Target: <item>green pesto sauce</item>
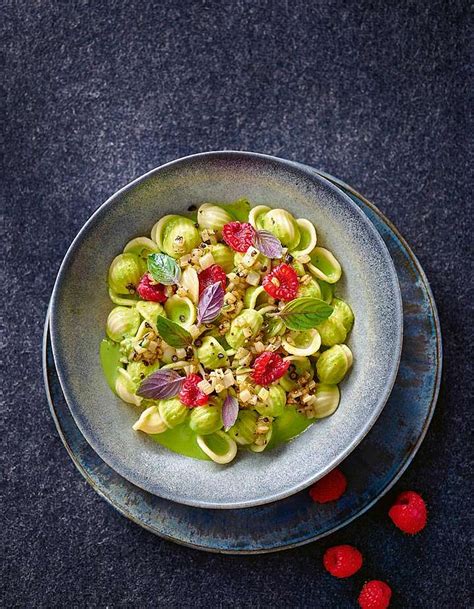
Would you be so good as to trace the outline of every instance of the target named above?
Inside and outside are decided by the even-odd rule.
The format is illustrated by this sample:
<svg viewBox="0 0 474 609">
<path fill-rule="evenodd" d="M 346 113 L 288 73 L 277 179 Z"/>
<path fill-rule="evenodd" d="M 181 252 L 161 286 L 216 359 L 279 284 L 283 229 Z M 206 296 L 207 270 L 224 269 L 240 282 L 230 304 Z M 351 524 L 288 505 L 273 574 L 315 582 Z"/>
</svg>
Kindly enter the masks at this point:
<svg viewBox="0 0 474 609">
<path fill-rule="evenodd" d="M 122 366 L 120 359 L 121 356 L 119 344 L 107 339 L 103 339 L 100 344 L 100 359 L 104 375 L 109 386 L 115 394 L 115 385 L 118 374 L 118 368 Z"/>
<path fill-rule="evenodd" d="M 162 433 L 150 436 L 153 440 L 169 449 L 170 450 L 188 457 L 205 460 L 210 460 L 208 456 L 203 452 L 197 443 L 197 435 L 189 426 L 187 420 L 175 428 L 169 429 Z"/>
<path fill-rule="evenodd" d="M 149 435 L 153 440 L 172 451 L 188 457 L 210 461 L 209 457 L 202 451 L 197 443 L 197 434 L 191 430 L 187 421 L 160 434 Z M 272 437 L 267 450 L 288 441 L 301 433 L 313 422 L 297 412 L 294 408 L 287 408 L 283 414 L 274 421 Z M 118 374 L 117 370 L 121 365 L 120 359 L 121 355 L 119 345 L 105 338 L 100 345 L 100 359 L 104 375 L 110 388 L 115 392 L 115 384 Z M 213 434 L 208 439 L 208 444 L 214 452 L 219 453 L 225 452 L 225 445 L 219 437 Z"/>
<path fill-rule="evenodd" d="M 206 439 L 206 443 L 209 448 L 216 454 L 221 455 L 225 454 L 227 451 L 229 446 L 227 441 L 218 434 L 210 434 Z"/>
<path fill-rule="evenodd" d="M 310 425 L 314 422 L 303 415 L 299 414 L 294 407 L 288 407 L 283 414 L 275 419 L 273 423 L 273 430 L 272 437 L 267 448 L 270 449 L 280 444 L 287 442 L 300 434 Z"/>
</svg>

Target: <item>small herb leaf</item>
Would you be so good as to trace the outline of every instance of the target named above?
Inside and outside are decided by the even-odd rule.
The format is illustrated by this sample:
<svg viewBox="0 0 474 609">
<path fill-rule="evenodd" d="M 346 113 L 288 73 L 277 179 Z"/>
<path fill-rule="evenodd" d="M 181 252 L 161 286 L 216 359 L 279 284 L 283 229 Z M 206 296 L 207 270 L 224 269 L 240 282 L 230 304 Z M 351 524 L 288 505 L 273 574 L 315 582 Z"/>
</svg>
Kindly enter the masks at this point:
<svg viewBox="0 0 474 609">
<path fill-rule="evenodd" d="M 156 325 L 158 333 L 163 340 L 169 345 L 175 348 L 181 348 L 186 347 L 192 344 L 192 337 L 190 333 L 180 325 L 160 315 L 156 319 Z"/>
<path fill-rule="evenodd" d="M 234 396 L 228 395 L 225 400 L 223 404 L 222 411 L 222 418 L 224 426 L 224 431 L 228 431 L 234 424 L 237 418 L 239 410 L 239 404 L 237 400 Z"/>
<path fill-rule="evenodd" d="M 180 376 L 175 370 L 158 370 L 144 379 L 136 393 L 140 396 L 151 399 L 166 399 L 176 396 L 179 392 L 185 379 L 185 377 Z"/>
<path fill-rule="evenodd" d="M 273 259 L 277 258 L 281 258 L 283 254 L 283 248 L 281 243 L 279 239 L 270 232 L 265 230 L 259 230 L 255 232 L 254 241 L 254 246 L 265 256 Z"/>
<path fill-rule="evenodd" d="M 302 297 L 289 302 L 285 306 L 278 314 L 288 329 L 294 330 L 305 330 L 314 328 L 326 320 L 333 313 L 333 307 L 329 305 L 324 301 L 317 298 L 307 297 Z"/>
<path fill-rule="evenodd" d="M 148 270 L 155 281 L 165 285 L 175 285 L 179 280 L 181 272 L 177 262 L 171 257 L 165 254 L 159 253 L 153 253 L 148 256 L 147 261 Z"/>
<path fill-rule="evenodd" d="M 221 283 L 217 282 L 204 289 L 199 301 L 197 317 L 198 323 L 208 323 L 214 321 L 219 315 L 222 309 L 224 302 L 224 297 L 225 293 Z"/>
</svg>

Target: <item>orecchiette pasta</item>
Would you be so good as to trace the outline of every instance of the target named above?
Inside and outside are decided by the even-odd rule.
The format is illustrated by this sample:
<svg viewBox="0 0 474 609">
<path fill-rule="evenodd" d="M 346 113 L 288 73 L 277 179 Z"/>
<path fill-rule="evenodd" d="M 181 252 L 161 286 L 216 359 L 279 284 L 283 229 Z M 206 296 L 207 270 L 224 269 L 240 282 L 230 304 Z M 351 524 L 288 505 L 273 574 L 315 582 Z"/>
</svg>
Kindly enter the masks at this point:
<svg viewBox="0 0 474 609">
<path fill-rule="evenodd" d="M 341 277 L 342 269 L 334 254 L 319 244 L 315 226 L 307 218 L 295 218 L 288 210 L 261 205 L 251 208 L 245 198 L 228 205 L 212 202 L 202 203 L 193 216 L 167 214 L 156 222 L 149 237 L 139 236 L 131 239 L 111 263 L 108 274 L 108 290 L 113 306 L 105 322 L 106 335 L 100 352 L 107 380 L 119 398 L 142 410 L 133 428 L 176 451 L 225 465 L 234 459 L 240 447 L 258 453 L 293 436 L 316 419 L 332 415 L 340 403 L 339 385 L 353 364 L 352 352 L 345 343 L 355 321 L 352 309 L 343 299 L 334 296 L 334 287 Z"/>
</svg>

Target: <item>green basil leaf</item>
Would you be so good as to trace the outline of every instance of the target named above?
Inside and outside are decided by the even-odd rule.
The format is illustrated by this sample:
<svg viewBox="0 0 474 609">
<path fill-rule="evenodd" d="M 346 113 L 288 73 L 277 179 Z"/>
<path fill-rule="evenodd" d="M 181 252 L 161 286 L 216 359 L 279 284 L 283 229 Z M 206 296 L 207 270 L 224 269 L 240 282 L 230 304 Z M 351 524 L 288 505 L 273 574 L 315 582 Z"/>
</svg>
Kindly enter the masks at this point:
<svg viewBox="0 0 474 609">
<path fill-rule="evenodd" d="M 192 337 L 190 333 L 180 325 L 160 315 L 156 319 L 156 325 L 159 336 L 170 346 L 176 348 L 181 348 L 186 347 L 192 344 Z"/>
<path fill-rule="evenodd" d="M 147 261 L 148 270 L 155 281 L 164 285 L 173 285 L 178 282 L 181 274 L 180 268 L 176 261 L 171 257 L 165 254 L 159 253 L 153 253 L 148 256 Z"/>
<path fill-rule="evenodd" d="M 329 305 L 321 299 L 309 297 L 302 297 L 289 302 L 285 306 L 279 313 L 278 317 L 282 319 L 287 328 L 294 330 L 305 330 L 314 328 L 326 320 L 333 313 L 333 307 Z"/>
</svg>

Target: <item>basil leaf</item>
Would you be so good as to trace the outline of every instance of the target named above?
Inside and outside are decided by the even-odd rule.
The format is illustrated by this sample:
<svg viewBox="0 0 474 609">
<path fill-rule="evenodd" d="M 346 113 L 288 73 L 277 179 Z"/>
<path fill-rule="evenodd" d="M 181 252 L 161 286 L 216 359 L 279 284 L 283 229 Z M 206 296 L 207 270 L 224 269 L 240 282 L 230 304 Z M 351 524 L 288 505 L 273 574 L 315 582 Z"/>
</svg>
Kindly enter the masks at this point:
<svg viewBox="0 0 474 609">
<path fill-rule="evenodd" d="M 225 400 L 223 404 L 222 411 L 222 419 L 224 426 L 224 431 L 228 431 L 234 424 L 237 418 L 239 411 L 239 404 L 237 400 L 234 396 L 228 395 Z"/>
<path fill-rule="evenodd" d="M 287 328 L 294 330 L 305 330 L 314 328 L 326 320 L 333 313 L 333 307 L 329 305 L 321 299 L 309 297 L 302 297 L 289 302 L 285 306 L 278 314 L 278 317 L 282 319 Z"/>
<path fill-rule="evenodd" d="M 186 347 L 192 344 L 192 337 L 190 333 L 180 325 L 160 315 L 156 319 L 156 325 L 159 336 L 169 345 L 175 348 L 181 348 Z"/>
<path fill-rule="evenodd" d="M 173 397 L 177 395 L 181 389 L 182 385 L 185 381 L 185 377 L 181 376 L 174 370 L 158 370 L 144 379 L 136 393 L 140 396 L 151 399 L 165 399 Z"/>
<path fill-rule="evenodd" d="M 176 261 L 171 257 L 165 254 L 159 253 L 153 253 L 148 256 L 147 261 L 148 270 L 154 280 L 155 281 L 164 285 L 173 285 L 178 282 L 181 274 L 180 268 Z"/>
<path fill-rule="evenodd" d="M 217 282 L 205 288 L 200 298 L 198 308 L 197 319 L 199 324 L 212 322 L 220 315 L 224 302 L 225 293 L 221 283 Z"/>
<path fill-rule="evenodd" d="M 277 259 L 282 257 L 283 253 L 283 248 L 279 239 L 270 232 L 265 230 L 256 230 L 253 241 L 254 246 L 265 256 L 272 259 Z"/>
</svg>

